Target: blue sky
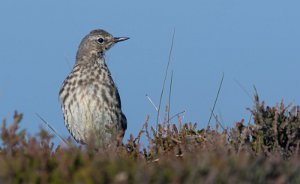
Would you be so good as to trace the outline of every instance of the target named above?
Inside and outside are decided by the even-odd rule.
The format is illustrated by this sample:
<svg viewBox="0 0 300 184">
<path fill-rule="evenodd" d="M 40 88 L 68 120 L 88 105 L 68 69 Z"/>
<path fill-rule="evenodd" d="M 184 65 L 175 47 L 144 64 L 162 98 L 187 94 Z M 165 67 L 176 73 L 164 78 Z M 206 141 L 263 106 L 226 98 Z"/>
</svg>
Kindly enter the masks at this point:
<svg viewBox="0 0 300 184">
<path fill-rule="evenodd" d="M 23 128 L 27 128 L 32 135 L 43 125 L 34 113 L 39 114 L 48 121 L 65 137 L 69 136 L 63 122 L 63 118 L 58 99 L 58 92 L 62 82 L 69 73 L 73 65 L 77 48 L 82 38 L 92 29 L 102 28 L 116 36 L 127 36 L 132 39 L 117 45 L 108 52 L 106 60 L 120 92 L 124 111 L 129 122 L 126 138 L 132 133 L 136 136 L 148 113 L 150 117 L 150 123 L 155 125 L 156 111 L 144 95 L 148 94 L 157 105 L 158 103 L 174 27 L 176 31 L 170 70 L 174 71 L 171 108 L 171 115 L 186 110 L 184 121 L 198 122 L 198 127 L 206 126 L 222 74 L 226 74 L 215 112 L 225 126 L 229 127 L 243 118 L 248 119 L 250 114 L 245 108 L 253 106 L 252 101 L 236 82 L 240 83 L 251 95 L 255 84 L 261 97 L 267 104 L 274 105 L 283 99 L 288 103 L 300 104 L 299 70 L 300 66 L 300 5 L 300 1 L 258 0 L 247 1 L 235 0 L 210 0 L 178 1 L 172 0 L 143 2 L 138 0 L 126 1 L 100 1 L 92 0 L 82 1 L 76 0 L 70 1 L 36 1 L 30 0 L 17 2 L 5 0 L 0 3 L 0 20 L 1 24 L 0 35 L 0 117 L 11 120 L 14 110 L 24 113 Z M 167 101 L 166 94 L 163 100 L 163 106 Z M 171 80 L 169 74 L 167 84 Z"/>
</svg>

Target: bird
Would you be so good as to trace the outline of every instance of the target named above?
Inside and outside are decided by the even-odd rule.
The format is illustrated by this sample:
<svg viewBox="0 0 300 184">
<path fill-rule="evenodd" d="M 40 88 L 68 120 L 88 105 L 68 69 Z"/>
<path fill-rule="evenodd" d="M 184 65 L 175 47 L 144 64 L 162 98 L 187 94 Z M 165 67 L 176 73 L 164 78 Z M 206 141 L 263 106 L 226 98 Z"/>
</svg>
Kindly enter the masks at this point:
<svg viewBox="0 0 300 184">
<path fill-rule="evenodd" d="M 59 92 L 59 97 L 64 118 L 64 122 L 66 127 L 76 142 L 83 144 L 92 144 L 98 148 L 106 148 L 113 145 L 120 146 L 127 128 L 127 121 L 126 117 L 122 111 L 120 95 L 117 87 L 111 75 L 111 73 L 105 61 L 105 54 L 114 44 L 130 39 L 127 37 L 114 37 L 109 33 L 102 29 L 95 29 L 90 32 L 82 39 L 77 51 L 75 64 L 71 72 L 64 81 Z"/>
</svg>

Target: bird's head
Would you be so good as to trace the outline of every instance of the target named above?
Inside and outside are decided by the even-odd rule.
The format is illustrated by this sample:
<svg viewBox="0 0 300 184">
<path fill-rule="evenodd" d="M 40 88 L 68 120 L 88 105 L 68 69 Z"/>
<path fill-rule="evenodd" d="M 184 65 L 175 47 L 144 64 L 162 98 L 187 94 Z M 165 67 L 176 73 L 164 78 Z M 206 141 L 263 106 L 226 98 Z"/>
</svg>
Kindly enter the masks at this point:
<svg viewBox="0 0 300 184">
<path fill-rule="evenodd" d="M 85 60 L 90 60 L 93 58 L 102 57 L 108 49 L 109 50 L 115 43 L 120 42 L 129 39 L 128 37 L 114 37 L 109 33 L 104 30 L 101 29 L 97 29 L 92 31 L 87 35 L 83 38 L 79 46 L 76 58 L 78 63 L 79 62 L 85 62 Z"/>
</svg>

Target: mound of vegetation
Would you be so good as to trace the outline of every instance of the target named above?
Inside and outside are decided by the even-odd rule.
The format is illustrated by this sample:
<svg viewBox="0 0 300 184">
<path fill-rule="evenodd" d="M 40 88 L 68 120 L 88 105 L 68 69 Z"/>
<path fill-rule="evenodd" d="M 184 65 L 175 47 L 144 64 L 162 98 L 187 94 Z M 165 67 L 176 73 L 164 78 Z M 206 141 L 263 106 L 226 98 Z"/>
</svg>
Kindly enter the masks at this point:
<svg viewBox="0 0 300 184">
<path fill-rule="evenodd" d="M 208 127 L 199 131 L 194 123 L 182 123 L 179 117 L 177 125 L 167 122 L 158 125 L 157 130 L 152 127 L 148 128 L 148 120 L 136 138 L 131 136 L 127 143 L 121 147 L 95 151 L 92 146 L 73 146 L 70 140 L 68 146 L 54 146 L 51 135 L 46 130 L 41 130 L 37 136 L 31 136 L 24 130 L 19 130 L 19 125 L 22 119 L 22 114 L 15 112 L 14 120 L 9 126 L 4 119 L 2 124 L 1 133 L 0 162 L 0 183 L 251 183 L 300 183 L 300 175 L 299 143 L 300 139 L 300 109 L 296 106 L 289 106 L 285 107 L 283 103 L 274 107 L 265 107 L 264 103 L 259 101 L 256 95 L 254 108 L 249 110 L 252 116 L 251 121 L 245 124 L 244 120 L 237 122 L 233 128 L 219 130 L 217 122 L 215 128 Z M 146 137 L 149 143 L 147 148 L 140 147 L 142 135 Z"/>
</svg>

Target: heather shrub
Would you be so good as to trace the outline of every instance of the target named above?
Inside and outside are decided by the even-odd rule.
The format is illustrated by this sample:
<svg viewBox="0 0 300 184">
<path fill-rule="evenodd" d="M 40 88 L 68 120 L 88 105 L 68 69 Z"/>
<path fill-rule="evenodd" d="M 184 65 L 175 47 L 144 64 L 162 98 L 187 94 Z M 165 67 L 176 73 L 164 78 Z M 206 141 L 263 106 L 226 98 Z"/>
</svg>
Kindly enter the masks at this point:
<svg viewBox="0 0 300 184">
<path fill-rule="evenodd" d="M 283 102 L 273 107 L 265 106 L 264 102 L 260 102 L 258 96 L 255 96 L 255 103 L 253 108 L 248 110 L 253 118 L 246 124 L 243 119 L 230 128 L 219 130 L 218 121 L 213 128 L 209 126 L 202 129 L 197 129 L 197 124 L 191 123 L 182 123 L 179 115 L 177 122 L 164 121 L 155 128 L 150 125 L 148 116 L 143 127 L 139 134 L 135 138 L 132 134 L 129 139 L 125 141 L 123 146 L 101 150 L 96 150 L 92 145 L 86 146 L 79 146 L 72 143 L 71 139 L 67 139 L 67 145 L 54 146 L 52 139 L 54 135 L 43 129 L 35 136 L 31 136 L 24 130 L 18 129 L 22 119 L 22 114 L 15 112 L 13 122 L 9 123 L 4 119 L 1 126 L 0 167 L 0 183 L 7 183 L 251 183 L 300 183 L 299 140 L 299 107 L 290 105 L 285 106 Z M 145 137 L 148 143 L 141 143 L 141 137 Z"/>
</svg>

